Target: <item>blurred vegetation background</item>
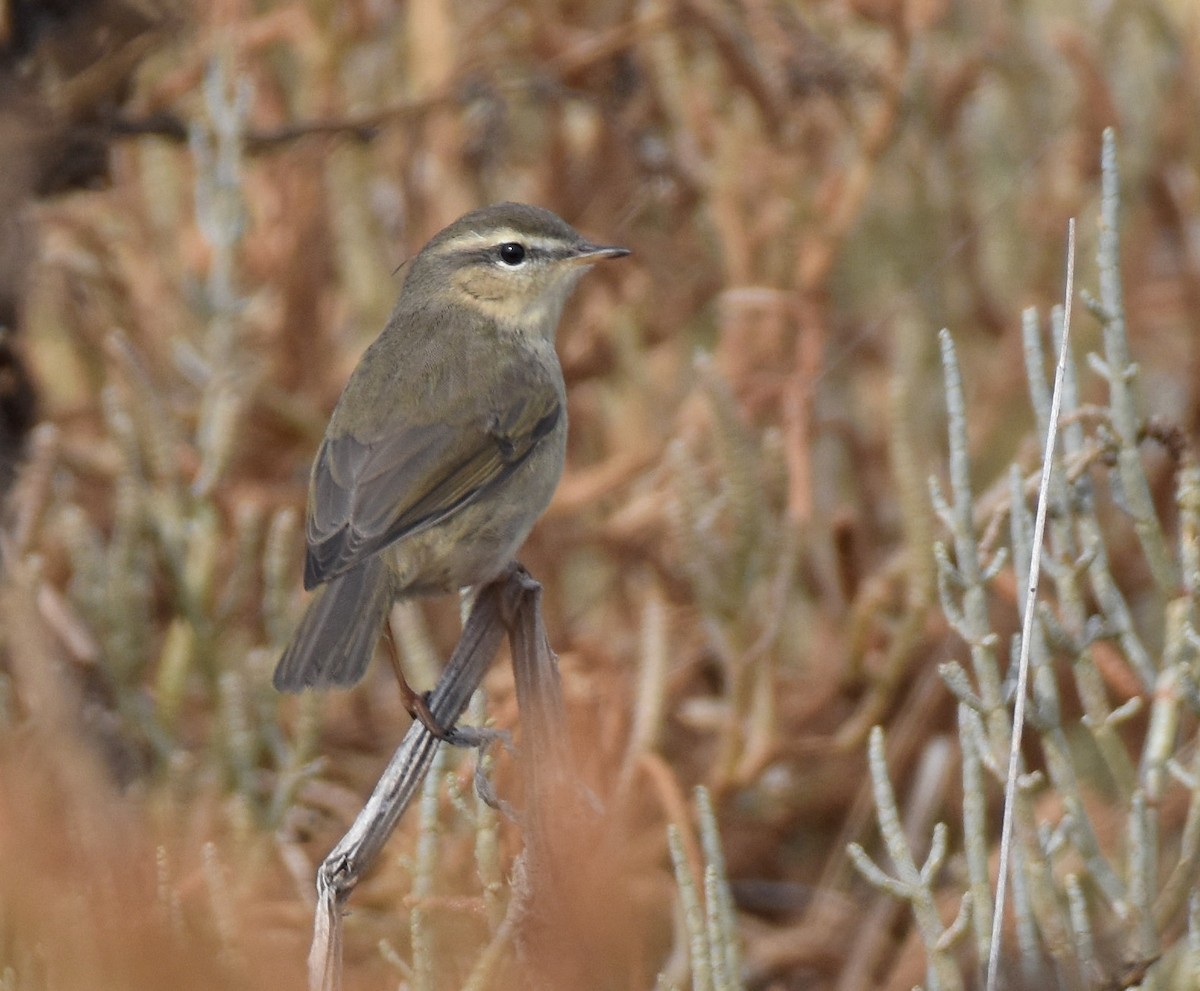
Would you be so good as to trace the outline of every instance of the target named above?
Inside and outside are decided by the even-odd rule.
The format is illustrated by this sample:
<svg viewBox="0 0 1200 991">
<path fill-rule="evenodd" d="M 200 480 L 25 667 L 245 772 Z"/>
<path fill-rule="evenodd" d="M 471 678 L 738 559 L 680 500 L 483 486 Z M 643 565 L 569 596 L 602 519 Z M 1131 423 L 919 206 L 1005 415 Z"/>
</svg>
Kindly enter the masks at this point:
<svg viewBox="0 0 1200 991">
<path fill-rule="evenodd" d="M 938 986 L 910 913 L 853 871 L 846 844 L 881 850 L 867 765 L 872 726 L 915 849 L 946 821 L 949 852 L 931 887 L 948 925 L 965 884 L 961 702 L 937 669 L 970 651 L 939 605 L 934 539 L 945 539 L 926 480 L 947 477 L 946 407 L 937 331 L 951 329 L 965 385 L 966 444 L 981 522 L 1007 493 L 1010 462 L 1035 472 L 1041 447 L 1026 376 L 1021 310 L 1061 301 L 1066 219 L 1079 217 L 1078 284 L 1097 291 L 1101 132 L 1114 126 L 1121 166 L 1124 309 L 1142 426 L 1145 479 L 1186 575 L 1174 600 L 1143 555 L 1118 493 L 1100 516 L 1109 568 L 1154 659 L 1144 669 L 1102 630 L 1080 648 L 1095 656 L 1094 696 L 1125 715 L 1115 742 L 1138 765 L 1161 670 L 1178 673 L 1168 751 L 1180 773 L 1151 798 L 1164 873 L 1193 849 L 1197 705 L 1186 675 L 1197 664 L 1188 523 L 1175 492 L 1200 426 L 1200 12 L 1190 0 L 598 0 L 377 0 L 188 4 L 151 0 L 14 1 L 0 9 L 0 476 L 8 490 L 0 600 L 0 984 L 7 989 L 303 986 L 315 867 L 352 819 L 408 724 L 390 670 L 378 663 L 354 692 L 279 699 L 269 674 L 301 611 L 302 517 L 308 466 L 348 371 L 385 321 L 411 256 L 438 229 L 475 205 L 508 198 L 544 204 L 596 239 L 631 246 L 634 259 L 590 275 L 566 314 L 558 342 L 571 396 L 568 474 L 521 557 L 543 586 L 580 768 L 598 811 L 580 835 L 579 988 L 696 987 L 665 826 L 676 823 L 683 859 L 703 867 L 692 787 L 712 794 L 740 947 L 740 972 L 724 985 L 782 989 Z M 528 982 L 504 919 L 521 830 L 473 802 L 473 755 L 450 754 L 421 813 L 403 822 L 382 865 L 353 895 L 345 962 L 347 987 L 506 987 Z M 1047 932 L 1009 932 L 1012 986 L 1081 987 L 1185 986 L 1150 961 L 1200 935 L 1200 907 L 1181 897 L 1130 945 L 1097 922 L 1097 960 L 1073 972 Z M 457 602 L 400 607 L 404 661 L 427 688 L 456 640 Z M 986 612 L 1006 660 L 1022 584 L 1008 563 L 987 580 Z M 498 662 L 477 715 L 520 734 L 510 672 Z M 1080 766 L 1092 809 L 1142 807 Z M 1166 601 L 1181 601 L 1184 651 L 1163 661 Z M 1058 659 L 1064 723 L 1076 728 L 1088 706 Z M 1075 353 L 1099 349 L 1105 322 L 1079 308 Z M 500 753 L 491 771 L 499 794 L 520 804 L 514 758 Z M 1081 405 L 1106 403 L 1106 382 L 1080 362 Z M 989 781 L 983 821 L 994 849 L 1001 789 Z M 1118 860 L 1130 845 L 1114 819 L 1099 848 Z M 1065 819 L 1052 789 L 1036 815 L 1049 831 Z M 978 971 L 969 939 L 952 948 L 971 987 Z M 1090 890 L 1069 901 L 1106 916 Z"/>
</svg>

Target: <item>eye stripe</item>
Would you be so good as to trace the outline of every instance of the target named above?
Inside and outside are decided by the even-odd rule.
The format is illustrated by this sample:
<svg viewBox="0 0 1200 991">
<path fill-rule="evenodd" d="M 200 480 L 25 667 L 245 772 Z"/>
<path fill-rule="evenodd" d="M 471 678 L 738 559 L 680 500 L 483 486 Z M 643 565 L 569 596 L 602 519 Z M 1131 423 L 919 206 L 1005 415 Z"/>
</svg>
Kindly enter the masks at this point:
<svg viewBox="0 0 1200 991">
<path fill-rule="evenodd" d="M 460 255 L 465 258 L 485 256 L 499 248 L 501 244 L 512 242 L 522 244 L 530 255 L 553 258 L 563 258 L 573 254 L 573 246 L 561 240 L 537 235 L 531 235 L 512 228 L 504 228 L 487 233 L 472 231 L 460 235 L 439 246 L 437 253 L 447 255 Z"/>
</svg>

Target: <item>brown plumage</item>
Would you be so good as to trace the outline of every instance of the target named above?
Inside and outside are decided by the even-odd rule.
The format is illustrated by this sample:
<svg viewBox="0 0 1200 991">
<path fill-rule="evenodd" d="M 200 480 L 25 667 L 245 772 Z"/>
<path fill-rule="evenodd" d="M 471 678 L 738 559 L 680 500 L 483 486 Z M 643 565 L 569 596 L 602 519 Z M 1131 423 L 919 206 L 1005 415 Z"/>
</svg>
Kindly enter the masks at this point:
<svg viewBox="0 0 1200 991">
<path fill-rule="evenodd" d="M 536 207 L 506 203 L 471 212 L 436 235 L 415 259 L 389 323 L 357 365 L 335 409 L 312 470 L 308 502 L 305 588 L 319 589 L 275 671 L 275 686 L 284 691 L 357 683 L 369 663 L 390 605 L 399 597 L 445 592 L 489 581 L 503 572 L 550 499 L 562 473 L 567 429 L 565 387 L 552 340 L 567 297 L 592 261 L 627 254 L 623 248 L 593 246 L 555 214 Z"/>
</svg>

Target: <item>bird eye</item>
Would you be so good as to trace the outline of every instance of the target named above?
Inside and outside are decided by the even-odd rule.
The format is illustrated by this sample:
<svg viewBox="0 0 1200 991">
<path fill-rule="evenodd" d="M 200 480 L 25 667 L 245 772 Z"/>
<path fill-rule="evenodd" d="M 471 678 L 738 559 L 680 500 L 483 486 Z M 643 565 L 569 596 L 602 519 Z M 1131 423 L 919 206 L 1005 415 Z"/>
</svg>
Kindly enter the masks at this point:
<svg viewBox="0 0 1200 991">
<path fill-rule="evenodd" d="M 522 264 L 526 257 L 526 250 L 522 244 L 515 242 L 507 242 L 499 245 L 499 255 L 501 262 L 510 267 L 516 267 Z"/>
</svg>

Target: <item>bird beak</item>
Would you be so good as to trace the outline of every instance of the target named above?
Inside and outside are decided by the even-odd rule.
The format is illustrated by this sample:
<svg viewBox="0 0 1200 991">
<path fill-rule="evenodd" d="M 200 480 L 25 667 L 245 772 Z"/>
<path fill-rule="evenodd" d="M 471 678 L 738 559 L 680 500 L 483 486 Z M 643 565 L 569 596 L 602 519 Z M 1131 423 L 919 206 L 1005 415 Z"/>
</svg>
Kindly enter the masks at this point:
<svg viewBox="0 0 1200 991">
<path fill-rule="evenodd" d="M 630 249 L 618 246 L 608 246 L 586 245 L 578 250 L 569 260 L 574 264 L 590 264 L 603 259 L 624 257 L 630 254 Z"/>
</svg>

